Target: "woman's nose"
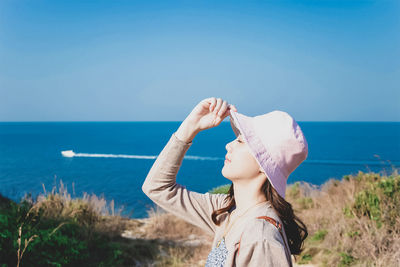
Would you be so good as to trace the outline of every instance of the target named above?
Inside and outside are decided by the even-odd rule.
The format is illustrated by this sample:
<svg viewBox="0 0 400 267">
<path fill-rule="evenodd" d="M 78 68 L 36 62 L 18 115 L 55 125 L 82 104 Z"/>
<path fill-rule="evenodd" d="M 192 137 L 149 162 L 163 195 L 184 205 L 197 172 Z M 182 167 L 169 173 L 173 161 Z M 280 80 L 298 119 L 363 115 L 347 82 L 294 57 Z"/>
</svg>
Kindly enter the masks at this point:
<svg viewBox="0 0 400 267">
<path fill-rule="evenodd" d="M 227 143 L 226 145 L 226 149 L 229 153 L 230 149 L 230 143 Z"/>
</svg>

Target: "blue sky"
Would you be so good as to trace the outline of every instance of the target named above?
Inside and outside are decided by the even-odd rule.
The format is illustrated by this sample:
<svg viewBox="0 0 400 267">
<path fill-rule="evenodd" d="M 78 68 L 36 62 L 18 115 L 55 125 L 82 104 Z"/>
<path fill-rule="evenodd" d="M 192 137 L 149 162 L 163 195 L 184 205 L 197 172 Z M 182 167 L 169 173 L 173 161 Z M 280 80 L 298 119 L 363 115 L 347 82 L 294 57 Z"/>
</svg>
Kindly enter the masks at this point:
<svg viewBox="0 0 400 267">
<path fill-rule="evenodd" d="M 287 111 L 298 121 L 400 121 L 400 1 L 325 1 L 179 1 L 24 1 L 2 0 L 0 4 L 0 121 L 182 121 L 199 101 L 210 96 L 220 97 L 235 105 L 240 113 L 250 116 L 260 115 L 276 109 Z"/>
</svg>

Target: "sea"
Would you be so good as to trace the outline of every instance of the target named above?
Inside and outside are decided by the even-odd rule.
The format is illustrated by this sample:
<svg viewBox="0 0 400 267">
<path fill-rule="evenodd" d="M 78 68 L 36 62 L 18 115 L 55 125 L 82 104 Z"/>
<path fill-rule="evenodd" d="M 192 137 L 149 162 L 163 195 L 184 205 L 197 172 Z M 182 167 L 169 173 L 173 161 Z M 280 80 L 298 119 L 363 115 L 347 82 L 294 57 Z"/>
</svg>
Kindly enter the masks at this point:
<svg viewBox="0 0 400 267">
<path fill-rule="evenodd" d="M 142 192 L 142 185 L 157 156 L 162 150 L 171 136 L 178 129 L 180 121 L 170 122 L 0 122 L 0 194 L 17 201 L 28 195 L 34 198 L 55 188 L 59 188 L 61 183 L 72 197 L 78 197 L 95 195 L 106 199 L 108 203 L 114 202 L 115 211 L 120 210 L 122 215 L 132 218 L 144 218 L 155 204 Z M 298 122 L 307 140 L 309 147 L 308 158 L 289 176 L 288 184 L 303 181 L 319 186 L 330 179 L 340 179 L 345 175 L 356 174 L 360 171 L 365 172 L 379 172 L 388 175 L 400 167 L 400 122 L 299 122 Z M 221 174 L 226 153 L 225 145 L 236 138 L 228 121 L 223 121 L 219 126 L 200 132 L 195 138 L 192 145 L 187 152 L 177 176 L 177 183 L 184 185 L 189 190 L 205 193 L 218 186 L 232 183 Z"/>
</svg>

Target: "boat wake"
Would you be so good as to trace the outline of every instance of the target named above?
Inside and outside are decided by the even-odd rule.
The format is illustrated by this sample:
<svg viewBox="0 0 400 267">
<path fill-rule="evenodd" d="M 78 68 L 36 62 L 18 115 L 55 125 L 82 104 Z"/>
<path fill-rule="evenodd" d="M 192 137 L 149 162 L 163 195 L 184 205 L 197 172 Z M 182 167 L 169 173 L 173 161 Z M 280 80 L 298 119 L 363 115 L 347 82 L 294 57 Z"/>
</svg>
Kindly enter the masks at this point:
<svg viewBox="0 0 400 267">
<path fill-rule="evenodd" d="M 121 158 L 142 159 L 155 159 L 158 157 L 156 156 L 138 155 L 134 155 L 114 154 L 105 154 L 85 153 L 76 153 L 72 150 L 61 151 L 62 156 L 71 158 L 74 157 L 88 157 L 109 158 Z M 195 160 L 223 160 L 223 158 L 216 157 L 212 157 L 194 156 L 186 155 L 185 154 L 184 159 Z"/>
</svg>

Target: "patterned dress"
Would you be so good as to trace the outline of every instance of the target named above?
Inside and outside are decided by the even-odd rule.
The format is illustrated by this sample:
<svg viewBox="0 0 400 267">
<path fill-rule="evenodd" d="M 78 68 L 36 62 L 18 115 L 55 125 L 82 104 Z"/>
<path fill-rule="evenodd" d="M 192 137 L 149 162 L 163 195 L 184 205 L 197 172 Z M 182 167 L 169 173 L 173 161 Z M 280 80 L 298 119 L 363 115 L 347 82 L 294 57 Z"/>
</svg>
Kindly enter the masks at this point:
<svg viewBox="0 0 400 267">
<path fill-rule="evenodd" d="M 219 243 L 219 247 L 218 245 L 212 249 L 208 256 L 205 266 L 206 267 L 222 267 L 224 266 L 228 251 L 225 244 L 225 240 L 223 236 L 220 242 Z"/>
</svg>

